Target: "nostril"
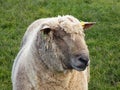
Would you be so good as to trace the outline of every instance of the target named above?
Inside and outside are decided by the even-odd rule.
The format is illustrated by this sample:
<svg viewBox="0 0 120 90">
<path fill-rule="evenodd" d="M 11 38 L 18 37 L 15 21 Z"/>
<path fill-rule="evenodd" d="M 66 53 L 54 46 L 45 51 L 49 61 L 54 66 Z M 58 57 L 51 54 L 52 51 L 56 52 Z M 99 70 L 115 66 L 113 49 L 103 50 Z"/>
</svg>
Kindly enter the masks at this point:
<svg viewBox="0 0 120 90">
<path fill-rule="evenodd" d="M 88 65 L 88 59 L 85 59 L 80 57 L 79 59 L 78 57 L 78 60 L 86 65 Z"/>
</svg>

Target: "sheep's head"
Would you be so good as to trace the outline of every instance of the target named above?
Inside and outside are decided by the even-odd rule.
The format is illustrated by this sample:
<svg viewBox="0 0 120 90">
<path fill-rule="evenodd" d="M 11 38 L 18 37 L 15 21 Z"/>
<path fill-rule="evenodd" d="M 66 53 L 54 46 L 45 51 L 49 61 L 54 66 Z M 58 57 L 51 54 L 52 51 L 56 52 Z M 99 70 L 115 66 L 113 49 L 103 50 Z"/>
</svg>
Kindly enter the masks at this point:
<svg viewBox="0 0 120 90">
<path fill-rule="evenodd" d="M 68 69 L 74 69 L 79 71 L 83 71 L 88 66 L 89 62 L 89 52 L 85 41 L 85 37 L 84 30 L 93 25 L 95 23 L 93 22 L 81 22 L 75 18 L 71 16 L 62 16 L 64 17 L 60 17 L 49 19 L 46 20 L 41 27 L 43 28 L 39 31 L 42 32 L 40 36 L 40 42 L 39 46 L 40 46 L 39 50 L 41 54 L 41 56 L 45 64 L 50 68 L 54 70 L 61 71 Z"/>
</svg>

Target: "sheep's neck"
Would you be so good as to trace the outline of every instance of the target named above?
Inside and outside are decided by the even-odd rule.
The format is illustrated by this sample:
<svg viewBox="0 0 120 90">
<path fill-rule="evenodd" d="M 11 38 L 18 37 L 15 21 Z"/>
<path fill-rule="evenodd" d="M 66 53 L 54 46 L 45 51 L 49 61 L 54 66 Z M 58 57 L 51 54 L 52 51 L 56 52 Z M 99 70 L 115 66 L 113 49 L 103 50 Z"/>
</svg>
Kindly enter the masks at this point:
<svg viewBox="0 0 120 90">
<path fill-rule="evenodd" d="M 38 78 L 39 82 L 40 83 L 38 83 L 40 87 L 38 87 L 42 89 L 40 90 L 45 90 L 41 88 L 51 88 L 50 90 L 85 90 L 82 88 L 86 88 L 87 86 L 87 82 L 86 78 L 84 74 L 84 72 L 80 72 L 73 70 L 71 71 L 69 71 L 65 73 L 54 73 L 47 71 L 46 73 L 45 71 L 39 74 L 40 75 L 42 75 Z M 50 89 L 46 89 L 48 90 Z M 81 88 L 83 89 L 80 89 Z"/>
</svg>

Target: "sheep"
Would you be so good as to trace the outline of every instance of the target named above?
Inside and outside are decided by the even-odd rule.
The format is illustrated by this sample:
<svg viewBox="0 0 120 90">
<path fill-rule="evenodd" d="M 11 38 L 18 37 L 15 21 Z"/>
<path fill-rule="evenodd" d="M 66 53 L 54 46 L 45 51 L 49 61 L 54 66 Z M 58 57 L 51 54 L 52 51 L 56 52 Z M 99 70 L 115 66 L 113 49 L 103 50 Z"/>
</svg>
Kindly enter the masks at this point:
<svg viewBox="0 0 120 90">
<path fill-rule="evenodd" d="M 84 37 L 85 37 L 84 30 L 87 30 L 86 29 L 94 24 L 94 22 L 86 22 L 80 21 L 74 17 L 70 15 L 66 15 L 64 16 L 60 16 L 56 17 L 46 18 L 39 19 L 32 23 L 27 29 L 23 37 L 20 50 L 14 61 L 13 67 L 12 70 L 12 78 L 13 90 L 88 90 L 89 74 L 89 62 L 90 64 L 89 55 L 89 51 L 86 44 Z"/>
</svg>

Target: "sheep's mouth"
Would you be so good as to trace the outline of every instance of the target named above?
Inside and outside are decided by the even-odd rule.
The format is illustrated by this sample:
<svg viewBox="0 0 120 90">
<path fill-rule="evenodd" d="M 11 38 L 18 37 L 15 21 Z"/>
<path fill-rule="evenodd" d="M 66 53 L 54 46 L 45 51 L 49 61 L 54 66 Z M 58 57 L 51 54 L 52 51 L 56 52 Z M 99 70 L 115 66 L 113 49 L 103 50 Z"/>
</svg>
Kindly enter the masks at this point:
<svg viewBox="0 0 120 90">
<path fill-rule="evenodd" d="M 79 66 L 72 65 L 72 68 L 78 71 L 84 71 L 85 70 L 87 66 L 85 65 L 77 65 Z"/>
<path fill-rule="evenodd" d="M 83 61 L 74 60 L 73 58 L 73 62 L 71 59 L 70 62 L 65 63 L 63 64 L 63 68 L 67 70 L 67 69 L 72 70 L 73 69 L 79 71 L 84 71 L 87 67 L 89 64 Z"/>
<path fill-rule="evenodd" d="M 78 65 L 71 64 L 67 65 L 64 66 L 67 66 L 63 68 L 65 69 L 69 69 L 72 70 L 73 69 L 79 71 L 84 71 L 88 65 Z"/>
</svg>

